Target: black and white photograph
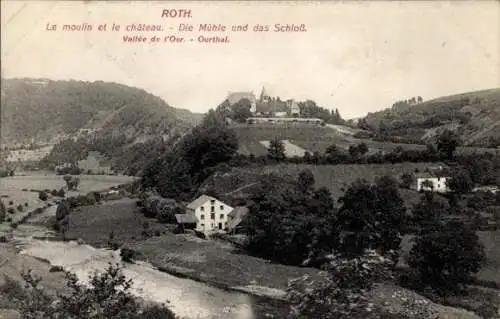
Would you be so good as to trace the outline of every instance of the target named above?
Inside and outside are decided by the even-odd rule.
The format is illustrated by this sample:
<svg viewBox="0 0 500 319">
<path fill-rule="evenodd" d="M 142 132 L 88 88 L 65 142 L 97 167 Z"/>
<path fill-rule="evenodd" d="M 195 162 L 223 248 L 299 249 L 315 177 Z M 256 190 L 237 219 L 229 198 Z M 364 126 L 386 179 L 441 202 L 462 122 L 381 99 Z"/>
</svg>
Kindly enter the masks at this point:
<svg viewBox="0 0 500 319">
<path fill-rule="evenodd" d="M 1 0 L 0 201 L 0 319 L 500 319 L 500 1 L 55 1 Z"/>
</svg>

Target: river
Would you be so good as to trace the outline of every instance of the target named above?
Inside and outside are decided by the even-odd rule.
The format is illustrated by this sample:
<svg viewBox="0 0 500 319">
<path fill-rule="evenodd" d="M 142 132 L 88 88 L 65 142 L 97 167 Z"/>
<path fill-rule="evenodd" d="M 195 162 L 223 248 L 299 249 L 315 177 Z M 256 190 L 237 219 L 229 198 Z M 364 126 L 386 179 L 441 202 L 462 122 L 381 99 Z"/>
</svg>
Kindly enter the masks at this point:
<svg viewBox="0 0 500 319">
<path fill-rule="evenodd" d="M 216 288 L 209 285 L 188 279 L 180 278 L 159 271 L 146 262 L 123 263 L 123 270 L 126 277 L 133 280 L 132 293 L 147 300 L 164 303 L 168 301 L 168 307 L 182 318 L 203 319 L 201 318 L 253 319 L 269 317 L 280 318 L 284 317 L 287 307 L 281 302 L 271 300 L 267 298 Z M 34 216 L 24 224 L 20 225 L 13 232 L 13 243 L 19 248 L 20 253 L 45 260 L 56 266 L 61 266 L 67 271 L 75 273 L 82 282 L 87 281 L 89 275 L 96 271 L 100 272 L 106 269 L 110 263 L 122 263 L 118 252 L 105 249 L 100 249 L 75 242 L 63 242 L 49 239 L 54 236 L 52 231 L 42 225 L 43 219 L 55 215 L 56 205 L 46 209 L 42 214 Z"/>
</svg>

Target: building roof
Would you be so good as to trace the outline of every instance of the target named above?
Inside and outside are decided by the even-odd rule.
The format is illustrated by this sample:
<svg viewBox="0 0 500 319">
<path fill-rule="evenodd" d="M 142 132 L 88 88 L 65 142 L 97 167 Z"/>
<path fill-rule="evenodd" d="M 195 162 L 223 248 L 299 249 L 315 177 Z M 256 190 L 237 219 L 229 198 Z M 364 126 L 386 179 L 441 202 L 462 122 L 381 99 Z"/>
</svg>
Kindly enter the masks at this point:
<svg viewBox="0 0 500 319">
<path fill-rule="evenodd" d="M 216 200 L 219 201 L 215 198 L 204 194 L 202 195 L 187 205 L 187 208 L 194 210 L 205 204 L 207 202 L 212 200 Z"/>
<path fill-rule="evenodd" d="M 257 100 L 256 99 L 255 95 L 251 92 L 229 92 L 227 99 L 231 106 L 232 105 L 238 103 L 239 101 L 243 99 L 247 99 L 251 102 L 255 102 Z"/>
<path fill-rule="evenodd" d="M 441 174 L 436 174 L 425 172 L 421 173 L 419 173 L 415 174 L 416 178 L 418 179 L 422 179 L 439 178 L 448 178 L 448 176 L 445 176 Z"/>
<path fill-rule="evenodd" d="M 176 214 L 175 216 L 178 224 L 188 224 L 197 223 L 198 221 L 197 217 L 195 215 L 189 214 Z"/>
<path fill-rule="evenodd" d="M 248 214 L 249 210 L 247 207 L 243 206 L 238 206 L 233 209 L 228 215 L 230 217 L 228 220 L 228 227 L 227 225 L 228 230 L 231 230 L 238 226 L 246 215 Z"/>
</svg>

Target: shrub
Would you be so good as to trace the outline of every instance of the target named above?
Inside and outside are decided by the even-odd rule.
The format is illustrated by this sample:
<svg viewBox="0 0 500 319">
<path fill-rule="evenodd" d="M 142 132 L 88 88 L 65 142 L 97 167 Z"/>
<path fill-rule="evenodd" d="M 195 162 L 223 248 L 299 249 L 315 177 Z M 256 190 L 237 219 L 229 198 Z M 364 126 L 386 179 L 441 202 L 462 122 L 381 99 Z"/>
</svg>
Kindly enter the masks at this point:
<svg viewBox="0 0 500 319">
<path fill-rule="evenodd" d="M 55 189 L 54 188 L 51 192 L 52 197 L 53 196 L 57 196 L 58 191 Z"/>
<path fill-rule="evenodd" d="M 134 250 L 127 248 L 122 248 L 120 252 L 120 255 L 122 259 L 122 261 L 130 263 L 134 260 L 136 256 L 136 252 Z"/>
<path fill-rule="evenodd" d="M 369 301 L 368 293 L 375 282 L 384 281 L 392 277 L 390 269 L 392 261 L 384 258 L 373 251 L 368 251 L 361 256 L 350 259 L 338 256 L 329 255 L 323 280 L 311 280 L 306 276 L 290 281 L 287 291 L 287 295 L 291 305 L 293 318 L 376 318 L 379 311 Z"/>
<path fill-rule="evenodd" d="M 7 204 L 12 205 L 15 203 L 12 201 L 13 200 L 9 201 L 9 203 Z"/>
<path fill-rule="evenodd" d="M 7 211 L 8 211 L 9 214 L 15 214 L 15 209 L 13 207 L 9 207 Z"/>
<path fill-rule="evenodd" d="M 89 277 L 89 285 L 81 285 L 76 275 L 68 273 L 66 277 L 69 294 L 59 294 L 55 297 L 51 297 L 39 288 L 40 278 L 35 276 L 30 271 L 22 273 L 26 288 L 19 285 L 12 285 L 15 289 L 16 295 L 15 299 L 21 303 L 21 318 L 42 318 L 46 319 L 75 318 L 89 319 L 98 318 L 116 318 L 131 319 L 150 318 L 175 319 L 173 312 L 161 305 L 153 306 L 144 304 L 130 293 L 133 282 L 126 279 L 118 265 L 114 266 L 110 264 L 103 274 L 96 273 Z"/>
<path fill-rule="evenodd" d="M 17 207 L 17 209 L 19 212 L 23 212 L 24 208 L 20 203 Z"/>
<path fill-rule="evenodd" d="M 56 196 L 61 197 L 65 197 L 65 192 L 63 188 L 62 188 L 57 192 Z"/>
<path fill-rule="evenodd" d="M 51 266 L 51 269 L 50 267 L 49 272 L 62 272 L 64 271 L 63 267 L 59 266 Z"/>
<path fill-rule="evenodd" d="M 28 207 L 28 203 L 26 201 L 24 204 L 25 207 Z"/>
<path fill-rule="evenodd" d="M 56 219 L 57 221 L 61 220 L 65 217 L 70 214 L 71 206 L 70 208 L 70 203 L 66 200 L 62 200 L 60 204 L 58 206 L 56 212 Z"/>
<path fill-rule="evenodd" d="M 38 196 L 40 200 L 45 201 L 48 199 L 48 196 L 46 192 L 42 191 L 40 193 L 39 191 L 39 196 Z"/>
</svg>

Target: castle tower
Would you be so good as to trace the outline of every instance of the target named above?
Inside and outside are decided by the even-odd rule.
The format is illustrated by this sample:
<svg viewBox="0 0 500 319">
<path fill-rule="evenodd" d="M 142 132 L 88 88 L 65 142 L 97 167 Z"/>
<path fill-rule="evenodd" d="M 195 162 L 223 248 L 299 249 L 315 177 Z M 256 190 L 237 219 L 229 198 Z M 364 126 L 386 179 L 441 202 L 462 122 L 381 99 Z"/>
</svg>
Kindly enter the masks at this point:
<svg viewBox="0 0 500 319">
<path fill-rule="evenodd" d="M 271 98 L 266 91 L 264 86 L 263 85 L 261 92 L 259 101 L 262 102 L 268 102 L 272 99 Z"/>
</svg>

